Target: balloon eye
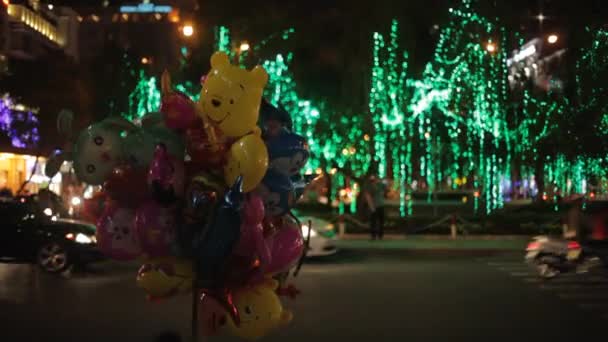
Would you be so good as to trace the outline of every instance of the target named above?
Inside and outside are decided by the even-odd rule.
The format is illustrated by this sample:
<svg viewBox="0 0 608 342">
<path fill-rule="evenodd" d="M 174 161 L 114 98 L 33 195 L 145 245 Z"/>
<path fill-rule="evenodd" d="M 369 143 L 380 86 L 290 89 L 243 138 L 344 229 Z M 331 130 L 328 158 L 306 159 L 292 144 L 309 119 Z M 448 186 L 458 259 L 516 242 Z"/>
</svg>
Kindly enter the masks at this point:
<svg viewBox="0 0 608 342">
<path fill-rule="evenodd" d="M 87 172 L 90 173 L 94 173 L 96 171 L 96 167 L 92 164 L 88 164 L 86 167 Z"/>
<path fill-rule="evenodd" d="M 99 146 L 101 146 L 104 142 L 104 141 L 103 137 L 99 136 L 96 136 L 94 139 L 94 143 Z"/>
<path fill-rule="evenodd" d="M 234 104 L 234 100 L 232 99 L 230 99 L 230 104 Z"/>
<path fill-rule="evenodd" d="M 250 314 L 252 313 L 252 311 L 250 307 L 251 306 L 246 306 L 245 309 L 245 313 Z"/>
</svg>

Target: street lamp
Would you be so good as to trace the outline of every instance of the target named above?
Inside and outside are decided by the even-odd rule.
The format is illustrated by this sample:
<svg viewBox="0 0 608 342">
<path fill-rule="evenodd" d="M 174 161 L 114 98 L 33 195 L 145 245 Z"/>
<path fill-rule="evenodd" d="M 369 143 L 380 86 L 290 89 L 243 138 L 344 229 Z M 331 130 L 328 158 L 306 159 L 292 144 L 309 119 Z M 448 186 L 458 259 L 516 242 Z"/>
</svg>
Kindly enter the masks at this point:
<svg viewBox="0 0 608 342">
<path fill-rule="evenodd" d="M 555 44 L 558 40 L 559 37 L 555 34 L 552 34 L 548 36 L 547 41 L 550 44 Z"/>
<path fill-rule="evenodd" d="M 493 42 L 488 42 L 486 45 L 486 50 L 491 53 L 493 53 L 495 52 L 497 47 L 496 46 Z"/>
<path fill-rule="evenodd" d="M 536 17 L 536 18 L 541 24 L 546 18 L 547 20 L 547 17 L 541 13 L 539 13 Z"/>
<path fill-rule="evenodd" d="M 182 27 L 182 34 L 186 37 L 190 37 L 193 35 L 194 31 L 194 29 L 192 25 L 187 24 Z"/>
<path fill-rule="evenodd" d="M 249 43 L 247 41 L 243 41 L 240 46 L 240 52 L 244 52 L 249 51 L 250 47 Z"/>
</svg>

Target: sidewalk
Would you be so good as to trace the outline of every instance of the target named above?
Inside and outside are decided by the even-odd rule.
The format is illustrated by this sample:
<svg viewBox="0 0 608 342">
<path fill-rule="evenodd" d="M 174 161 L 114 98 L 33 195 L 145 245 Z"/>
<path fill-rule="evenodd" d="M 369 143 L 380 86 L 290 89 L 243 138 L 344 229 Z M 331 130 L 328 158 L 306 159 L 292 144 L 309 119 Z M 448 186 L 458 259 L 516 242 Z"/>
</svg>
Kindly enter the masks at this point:
<svg viewBox="0 0 608 342">
<path fill-rule="evenodd" d="M 523 251 L 530 239 L 528 236 L 459 236 L 456 240 L 451 240 L 449 236 L 414 236 L 392 235 L 385 236 L 384 240 L 378 241 L 370 241 L 369 235 L 357 234 L 348 234 L 342 238 L 335 241 L 338 248 L 347 249 L 397 249 L 420 250 L 474 250 L 478 251 L 485 250 L 489 251 L 493 250 L 498 251 Z"/>
</svg>

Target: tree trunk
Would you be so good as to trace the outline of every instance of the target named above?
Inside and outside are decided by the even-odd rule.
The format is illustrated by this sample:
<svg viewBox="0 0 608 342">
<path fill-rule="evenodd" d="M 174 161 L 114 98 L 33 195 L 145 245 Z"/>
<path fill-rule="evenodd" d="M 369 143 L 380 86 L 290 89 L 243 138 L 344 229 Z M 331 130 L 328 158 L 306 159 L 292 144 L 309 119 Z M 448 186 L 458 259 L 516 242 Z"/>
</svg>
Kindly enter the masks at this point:
<svg viewBox="0 0 608 342">
<path fill-rule="evenodd" d="M 537 186 L 538 191 L 536 199 L 537 203 L 543 200 L 543 195 L 545 191 L 544 172 L 544 164 L 545 158 L 542 154 L 537 157 L 537 158 L 535 162 L 535 179 Z"/>
</svg>

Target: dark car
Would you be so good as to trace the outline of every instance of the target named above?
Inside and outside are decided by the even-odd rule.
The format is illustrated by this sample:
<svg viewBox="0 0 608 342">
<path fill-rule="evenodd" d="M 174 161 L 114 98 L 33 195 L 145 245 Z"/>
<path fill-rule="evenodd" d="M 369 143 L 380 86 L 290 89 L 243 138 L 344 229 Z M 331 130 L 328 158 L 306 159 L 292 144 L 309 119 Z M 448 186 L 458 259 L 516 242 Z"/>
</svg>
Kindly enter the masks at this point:
<svg viewBox="0 0 608 342">
<path fill-rule="evenodd" d="M 0 258 L 31 262 L 35 262 L 43 269 L 52 273 L 62 272 L 73 265 L 82 265 L 104 259 L 96 245 L 95 226 L 81 221 L 59 218 L 49 215 L 40 209 L 39 205 L 23 198 L 0 201 Z"/>
</svg>

